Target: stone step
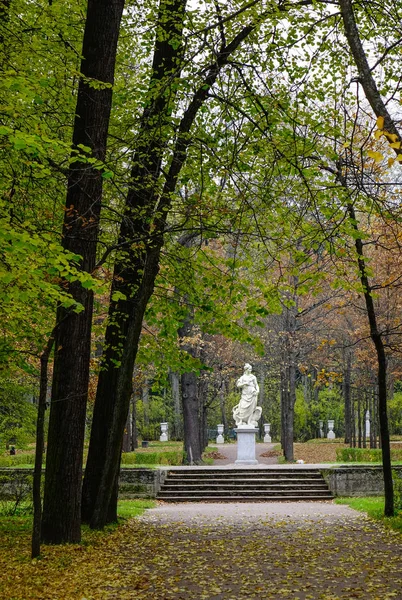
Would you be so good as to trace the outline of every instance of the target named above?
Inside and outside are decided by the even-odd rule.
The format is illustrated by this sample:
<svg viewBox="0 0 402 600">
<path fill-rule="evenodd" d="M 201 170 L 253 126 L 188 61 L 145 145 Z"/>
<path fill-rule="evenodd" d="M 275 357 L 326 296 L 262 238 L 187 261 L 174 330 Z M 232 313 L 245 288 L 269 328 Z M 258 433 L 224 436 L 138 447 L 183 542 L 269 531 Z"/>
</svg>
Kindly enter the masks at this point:
<svg viewBox="0 0 402 600">
<path fill-rule="evenodd" d="M 174 488 L 164 486 L 162 490 L 160 490 L 159 495 L 165 494 L 172 495 L 189 494 L 196 495 L 209 494 L 213 495 L 218 494 L 222 495 L 241 494 L 247 494 L 251 493 L 262 494 L 271 494 L 275 495 L 282 494 L 284 495 L 289 494 L 293 495 L 298 494 L 311 494 L 309 493 L 325 494 L 329 493 L 328 488 L 324 487 L 311 487 L 305 488 L 283 487 L 275 489 L 267 487 L 255 488 L 245 487 L 241 488 L 235 487 L 218 487 L 214 488 L 210 487 Z"/>
<path fill-rule="evenodd" d="M 218 485 L 222 483 L 231 483 L 234 485 L 257 485 L 261 484 L 276 485 L 289 484 L 293 485 L 308 484 L 317 484 L 321 482 L 326 483 L 320 478 L 278 478 L 274 479 L 268 478 L 256 478 L 252 479 L 246 478 L 223 478 L 217 479 L 213 478 L 208 480 L 204 478 L 165 478 L 165 484 L 168 483 L 172 485 L 181 485 L 206 484 L 204 485 L 214 484 Z"/>
<path fill-rule="evenodd" d="M 330 493 L 326 486 L 319 487 L 315 486 L 314 487 L 296 488 L 289 486 L 283 486 L 276 488 L 271 488 L 267 486 L 259 488 L 242 487 L 232 486 L 216 487 L 216 488 L 204 486 L 200 487 L 196 486 L 171 489 L 169 486 L 163 486 L 160 492 L 160 494 L 167 492 L 170 493 L 181 494 L 185 493 L 200 494 L 207 492 L 211 494 L 218 494 L 245 493 L 250 494 L 254 493 L 259 494 L 293 494 L 297 493 L 304 494 L 308 494 L 312 492 L 323 493 Z"/>
<path fill-rule="evenodd" d="M 223 468 L 217 469 L 209 468 L 189 467 L 191 466 L 185 468 L 169 469 L 168 473 L 174 475 L 182 475 L 184 476 L 198 474 L 196 475 L 209 476 L 215 474 L 224 475 L 228 473 L 233 474 L 244 474 L 246 473 L 252 475 L 270 474 L 291 475 L 295 474 L 298 475 L 306 473 L 316 473 L 320 474 L 320 469 L 314 468 L 286 468 L 282 469 L 278 468 L 274 469 L 266 468 L 252 468 L 248 467 L 236 468 Z"/>
<path fill-rule="evenodd" d="M 165 501 L 235 501 L 239 498 L 242 502 L 248 499 L 266 501 L 325 500 L 333 497 L 320 471 L 314 468 L 304 469 L 281 469 L 277 470 L 269 469 L 227 469 L 223 470 L 207 469 L 189 469 L 183 470 L 170 469 L 158 494 L 158 498 Z"/>
<path fill-rule="evenodd" d="M 288 474 L 283 472 L 275 473 L 260 473 L 262 472 L 255 473 L 241 472 L 235 473 L 230 472 L 229 476 L 233 479 L 260 479 L 264 478 L 277 479 L 299 479 L 307 477 L 317 479 L 321 479 L 321 474 L 319 471 L 303 473 L 292 472 Z M 228 472 L 199 473 L 193 472 L 186 474 L 179 472 L 172 473 L 170 471 L 167 476 L 176 479 L 192 479 L 196 477 L 198 479 L 211 479 L 212 477 L 216 479 L 226 479 L 228 476 Z"/>
<path fill-rule="evenodd" d="M 172 487 L 178 488 L 182 487 L 189 488 L 196 486 L 197 487 L 207 487 L 211 486 L 218 487 L 222 486 L 241 487 L 271 487 L 275 488 L 284 486 L 291 487 L 301 487 L 322 486 L 326 487 L 325 481 L 317 480 L 273 480 L 275 481 L 265 480 L 250 481 L 246 480 L 214 480 L 210 481 L 200 480 L 191 480 L 187 482 L 179 481 L 173 481 L 169 479 L 164 481 L 164 486 L 168 485 Z"/>
<path fill-rule="evenodd" d="M 210 495 L 198 496 L 158 496 L 158 499 L 168 502 L 284 502 L 307 501 L 314 501 L 333 500 L 333 495 L 324 496 L 311 494 L 310 496 L 302 496 L 298 495 L 292 496 L 270 496 L 266 495 L 262 496 L 247 495 L 241 496 L 208 496 Z"/>
</svg>

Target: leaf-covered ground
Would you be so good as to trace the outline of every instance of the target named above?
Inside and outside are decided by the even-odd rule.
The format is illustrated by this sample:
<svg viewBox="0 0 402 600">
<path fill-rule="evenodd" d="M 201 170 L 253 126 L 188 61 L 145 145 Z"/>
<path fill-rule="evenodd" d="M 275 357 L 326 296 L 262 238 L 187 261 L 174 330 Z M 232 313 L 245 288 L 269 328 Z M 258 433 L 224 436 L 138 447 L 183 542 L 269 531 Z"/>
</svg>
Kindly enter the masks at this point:
<svg viewBox="0 0 402 600">
<path fill-rule="evenodd" d="M 336 462 L 336 451 L 342 448 L 349 447 L 342 443 L 320 442 L 322 443 L 294 443 L 294 455 L 296 460 L 302 459 L 307 464 L 316 464 L 330 462 Z"/>
<path fill-rule="evenodd" d="M 270 504 L 204 505 L 204 509 L 187 505 L 161 506 L 146 513 L 140 520 L 133 519 L 107 535 L 85 532 L 84 544 L 65 547 L 44 547 L 42 560 L 31 561 L 29 557 L 29 530 L 22 520 L 11 535 L 1 530 L 0 597 L 9 600 L 169 600 L 324 599 L 328 600 L 360 598 L 368 600 L 402 598 L 402 536 L 348 508 L 321 502 L 317 503 Z"/>
</svg>

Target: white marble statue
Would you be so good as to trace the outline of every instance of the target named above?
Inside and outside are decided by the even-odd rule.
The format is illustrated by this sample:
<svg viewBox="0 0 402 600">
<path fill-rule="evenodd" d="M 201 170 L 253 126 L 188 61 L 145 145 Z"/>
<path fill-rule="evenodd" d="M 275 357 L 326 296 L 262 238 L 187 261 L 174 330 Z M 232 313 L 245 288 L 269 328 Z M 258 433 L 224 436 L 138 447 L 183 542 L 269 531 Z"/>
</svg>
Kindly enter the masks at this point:
<svg viewBox="0 0 402 600">
<path fill-rule="evenodd" d="M 257 427 L 261 416 L 262 408 L 257 406 L 257 402 L 259 391 L 258 383 L 256 377 L 251 373 L 252 369 L 251 365 L 246 363 L 244 367 L 244 372 L 237 382 L 237 387 L 241 389 L 241 396 L 239 404 L 233 408 L 233 416 L 237 427 Z"/>
</svg>

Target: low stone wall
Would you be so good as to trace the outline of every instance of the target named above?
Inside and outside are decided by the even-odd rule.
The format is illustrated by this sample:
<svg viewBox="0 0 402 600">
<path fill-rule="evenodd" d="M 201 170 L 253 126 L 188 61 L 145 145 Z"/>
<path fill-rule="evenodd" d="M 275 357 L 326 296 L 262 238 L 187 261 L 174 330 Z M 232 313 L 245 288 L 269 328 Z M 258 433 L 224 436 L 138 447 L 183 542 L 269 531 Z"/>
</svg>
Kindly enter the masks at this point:
<svg viewBox="0 0 402 600">
<path fill-rule="evenodd" d="M 128 499 L 141 497 L 146 498 L 152 498 L 156 497 L 160 487 L 166 476 L 167 470 L 165 469 L 128 468 L 121 468 L 119 482 L 119 497 Z"/>
<path fill-rule="evenodd" d="M 332 493 L 336 496 L 380 496 L 384 494 L 383 473 L 381 466 L 360 466 L 350 466 L 330 467 L 321 471 Z M 152 469 L 142 468 L 122 468 L 120 472 L 119 487 L 119 497 L 124 498 L 155 498 L 168 472 L 167 468 Z M 0 468 L 0 498 L 13 497 L 23 489 L 31 486 L 32 482 L 33 469 Z M 393 471 L 402 478 L 402 466 L 393 467 Z"/>
<path fill-rule="evenodd" d="M 348 466 L 345 465 L 340 467 L 334 467 L 327 469 L 320 469 L 332 493 L 336 496 L 382 496 L 384 492 L 383 471 L 381 466 L 358 466 L 354 465 Z M 402 466 L 393 467 L 393 472 L 402 478 Z"/>
<path fill-rule="evenodd" d="M 16 501 L 18 499 L 22 500 L 23 499 L 28 498 L 31 493 L 33 478 L 33 469 L 24 469 L 0 468 L 0 499 Z"/>
<path fill-rule="evenodd" d="M 352 465 L 320 469 L 333 495 L 340 497 L 354 496 L 380 496 L 384 495 L 383 471 L 381 466 L 360 466 Z M 166 476 L 168 469 L 127 469 L 121 469 L 119 489 L 121 497 L 147 497 L 152 498 L 156 496 L 162 483 Z M 402 478 L 402 466 L 393 467 L 393 472 Z"/>
<path fill-rule="evenodd" d="M 167 470 L 161 469 L 131 468 L 122 468 L 120 472 L 119 485 L 119 496 L 122 498 L 152 498 L 156 497 L 158 490 L 166 475 Z M 33 469 L 0 468 L 0 499 L 15 499 L 16 495 L 27 494 L 32 486 Z M 44 479 L 44 472 L 42 479 Z"/>
</svg>

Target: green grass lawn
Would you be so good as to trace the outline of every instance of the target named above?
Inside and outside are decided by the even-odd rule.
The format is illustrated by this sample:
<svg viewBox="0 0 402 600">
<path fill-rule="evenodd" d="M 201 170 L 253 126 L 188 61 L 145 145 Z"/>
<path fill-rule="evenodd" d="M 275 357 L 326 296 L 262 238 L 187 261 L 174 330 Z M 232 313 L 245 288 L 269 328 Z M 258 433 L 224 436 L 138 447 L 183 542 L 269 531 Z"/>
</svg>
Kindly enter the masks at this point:
<svg viewBox="0 0 402 600">
<path fill-rule="evenodd" d="M 157 504 L 154 500 L 146 500 L 139 499 L 137 500 L 118 500 L 118 516 L 122 518 L 129 518 L 136 517 L 142 514 L 145 510 L 150 508 L 154 508 Z"/>
<path fill-rule="evenodd" d="M 384 517 L 384 497 L 354 497 L 352 498 L 337 498 L 335 501 L 336 504 L 340 504 L 347 505 L 360 512 L 364 512 L 371 518 L 383 522 L 384 525 L 394 530 L 402 532 L 402 511 L 396 511 L 395 517 Z"/>
</svg>

